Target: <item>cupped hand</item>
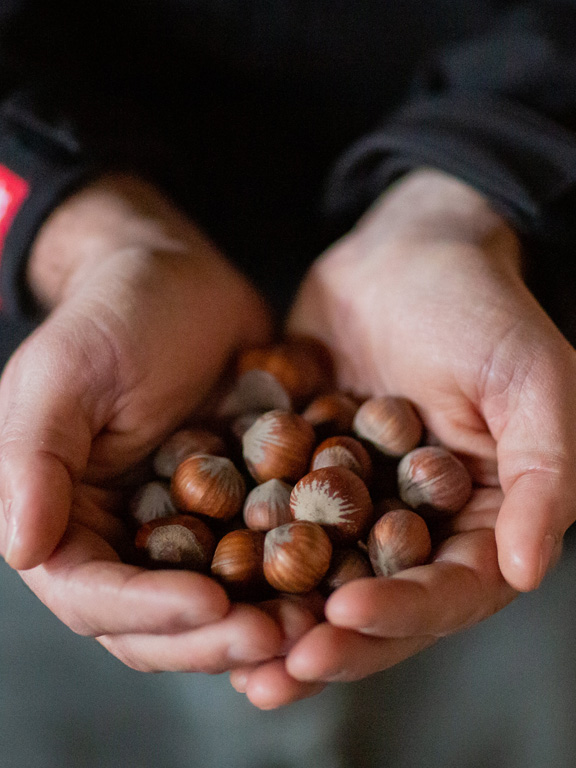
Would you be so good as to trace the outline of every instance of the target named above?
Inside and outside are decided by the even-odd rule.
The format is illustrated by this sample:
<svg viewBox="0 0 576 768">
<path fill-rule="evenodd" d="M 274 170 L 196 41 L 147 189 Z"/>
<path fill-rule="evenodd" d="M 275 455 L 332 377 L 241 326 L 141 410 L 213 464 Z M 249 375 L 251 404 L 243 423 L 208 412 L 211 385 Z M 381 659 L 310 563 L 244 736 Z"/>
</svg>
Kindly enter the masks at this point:
<svg viewBox="0 0 576 768">
<path fill-rule="evenodd" d="M 134 178 L 110 176 L 96 181 L 64 202 L 43 227 L 35 244 L 29 268 L 30 285 L 46 312 L 46 318 L 13 355 L 0 380 L 0 544 L 6 559 L 56 615 L 77 632 L 96 636 L 117 656 L 135 668 L 222 671 L 238 664 L 273 657 L 285 640 L 281 624 L 268 613 L 252 606 L 231 606 L 223 590 L 206 576 L 185 572 L 147 571 L 122 562 L 127 537 L 125 486 L 159 442 L 187 418 L 206 412 L 232 355 L 241 346 L 266 342 L 271 329 L 267 309 L 257 293 L 207 238 L 152 187 Z"/>
<path fill-rule="evenodd" d="M 356 228 L 315 262 L 302 286 L 290 316 L 289 329 L 318 336 L 334 351 L 340 386 L 365 395 L 393 394 L 409 398 L 417 407 L 430 437 L 459 455 L 473 474 L 476 490 L 467 507 L 456 516 L 430 564 L 405 571 L 392 578 L 362 580 L 342 587 L 326 602 L 326 619 L 298 642 L 283 663 L 282 672 L 267 673 L 268 664 L 235 672 L 233 677 L 256 705 L 279 706 L 309 693 L 308 686 L 324 681 L 357 679 L 386 668 L 425 648 L 438 638 L 478 622 L 506 605 L 518 591 L 534 590 L 559 555 L 564 532 L 576 519 L 576 387 L 576 354 L 533 297 L 522 279 L 519 239 L 481 195 L 455 179 L 426 168 L 404 177 L 377 202 Z"/>
</svg>

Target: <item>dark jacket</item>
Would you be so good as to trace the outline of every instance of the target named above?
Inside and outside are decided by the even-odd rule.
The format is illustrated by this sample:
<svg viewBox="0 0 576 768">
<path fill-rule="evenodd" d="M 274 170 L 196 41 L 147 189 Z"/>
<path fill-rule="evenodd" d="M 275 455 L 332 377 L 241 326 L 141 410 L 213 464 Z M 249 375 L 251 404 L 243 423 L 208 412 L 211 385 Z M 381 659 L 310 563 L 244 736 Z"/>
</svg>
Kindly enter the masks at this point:
<svg viewBox="0 0 576 768">
<path fill-rule="evenodd" d="M 27 250 L 44 217 L 69 191 L 103 169 L 126 169 L 150 178 L 205 228 L 270 296 L 283 285 L 285 303 L 307 264 L 331 238 L 340 235 L 392 180 L 415 165 L 436 166 L 464 179 L 486 194 L 529 242 L 554 250 L 574 241 L 576 225 L 576 2 L 508 2 L 504 0 L 276 0 L 103 0 L 87 4 L 64 0 L 2 0 L 0 7 L 0 181 L 11 202 L 0 209 L 1 287 L 4 314 L 36 317 L 21 277 Z"/>
</svg>

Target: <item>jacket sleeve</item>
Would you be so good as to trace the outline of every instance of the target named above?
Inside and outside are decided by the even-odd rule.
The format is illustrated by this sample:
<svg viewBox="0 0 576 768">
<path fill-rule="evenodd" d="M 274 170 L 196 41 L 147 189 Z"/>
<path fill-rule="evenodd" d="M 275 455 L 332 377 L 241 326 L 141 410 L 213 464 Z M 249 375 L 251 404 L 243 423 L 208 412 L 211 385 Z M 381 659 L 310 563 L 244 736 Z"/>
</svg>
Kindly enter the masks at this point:
<svg viewBox="0 0 576 768">
<path fill-rule="evenodd" d="M 423 166 L 435 167 L 458 177 L 483 192 L 523 235 L 562 242 L 576 233 L 576 1 L 558 1 L 514 3 L 482 37 L 470 38 L 432 53 L 420 69 L 409 96 L 397 112 L 350 148 L 337 164 L 327 190 L 326 204 L 329 215 L 350 224 L 391 182 L 410 169 Z"/>
<path fill-rule="evenodd" d="M 114 3 L 78 3 L 74 0 L 0 0 L 0 289 L 1 311 L 6 317 L 37 322 L 41 315 L 26 287 L 25 270 L 30 247 L 41 225 L 52 210 L 75 189 L 106 170 L 128 170 L 147 175 L 146 163 L 153 165 L 161 144 L 153 128 L 153 118 L 144 112 L 127 71 L 138 65 L 127 52 L 134 50 L 132 35 L 138 40 L 138 30 L 133 29 Z M 149 52 L 149 40 L 141 39 L 140 46 Z"/>
</svg>

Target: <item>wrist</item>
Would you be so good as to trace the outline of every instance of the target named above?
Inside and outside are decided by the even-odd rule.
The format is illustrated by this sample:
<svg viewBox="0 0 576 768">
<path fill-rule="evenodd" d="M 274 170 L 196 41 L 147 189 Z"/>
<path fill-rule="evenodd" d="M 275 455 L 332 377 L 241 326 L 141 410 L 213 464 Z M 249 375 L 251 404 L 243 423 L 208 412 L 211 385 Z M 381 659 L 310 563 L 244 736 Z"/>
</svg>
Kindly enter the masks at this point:
<svg viewBox="0 0 576 768">
<path fill-rule="evenodd" d="M 145 269 L 154 253 L 179 254 L 192 251 L 199 240 L 205 249 L 207 241 L 154 187 L 136 178 L 118 174 L 111 174 L 102 177 L 73 194 L 54 210 L 41 228 L 32 246 L 27 267 L 27 283 L 34 297 L 43 309 L 49 311 L 90 281 L 95 273 L 111 260 L 117 261 L 123 255 L 132 262 L 138 262 L 140 256 Z"/>
<path fill-rule="evenodd" d="M 519 275 L 521 268 L 520 242 L 516 233 L 504 217 L 499 214 L 489 200 L 474 188 L 454 177 L 432 168 L 421 168 L 413 171 L 402 177 L 379 198 L 359 223 L 355 231 L 361 238 L 368 238 L 383 245 L 389 245 L 394 242 L 409 245 L 411 252 L 418 253 L 418 244 L 425 243 L 427 252 L 431 243 L 436 243 L 448 248 L 452 245 L 468 245 L 494 259 L 499 266 Z M 385 248 L 391 258 L 396 252 L 399 258 L 405 258 L 406 248 Z"/>
</svg>

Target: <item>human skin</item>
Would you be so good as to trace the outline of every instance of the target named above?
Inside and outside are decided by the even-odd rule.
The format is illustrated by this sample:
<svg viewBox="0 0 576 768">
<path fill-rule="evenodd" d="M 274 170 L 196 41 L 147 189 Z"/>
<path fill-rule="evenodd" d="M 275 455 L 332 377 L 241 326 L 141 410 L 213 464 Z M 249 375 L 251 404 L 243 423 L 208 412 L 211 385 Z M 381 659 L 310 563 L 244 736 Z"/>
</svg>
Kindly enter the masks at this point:
<svg viewBox="0 0 576 768">
<path fill-rule="evenodd" d="M 34 244 L 28 267 L 29 286 L 47 317 L 13 355 L 0 379 L 0 543 L 6 560 L 49 608 L 75 632 L 96 637 L 113 654 L 134 669 L 218 672 L 279 655 L 316 621 L 309 609 L 294 603 L 284 610 L 273 602 L 263 606 L 231 605 L 223 589 L 207 576 L 189 572 L 149 571 L 122 562 L 127 543 L 126 488 L 137 479 L 140 465 L 161 441 L 187 418 L 207 414 L 228 363 L 240 347 L 267 342 L 271 331 L 269 313 L 260 296 L 199 229 L 186 219 L 157 189 L 134 177 L 111 175 L 95 181 L 66 200 L 45 223 Z"/>
<path fill-rule="evenodd" d="M 433 169 L 421 169 L 405 176 L 381 197 L 355 228 L 318 259 L 302 284 L 289 320 L 289 329 L 314 335 L 326 342 L 335 355 L 340 386 L 367 395 L 394 394 L 409 398 L 416 406 L 430 435 L 460 456 L 474 474 L 475 490 L 471 501 L 452 520 L 447 535 L 428 565 L 406 570 L 390 578 L 362 579 L 339 588 L 326 602 L 324 620 L 299 640 L 285 658 L 233 671 L 230 682 L 257 706 L 268 709 L 286 704 L 311 693 L 310 685 L 358 679 L 392 666 L 443 637 L 477 623 L 507 605 L 519 591 L 534 590 L 560 555 L 563 534 L 576 517 L 576 427 L 575 352 L 528 290 L 523 279 L 519 238 L 479 193 L 459 181 Z"/>
</svg>

